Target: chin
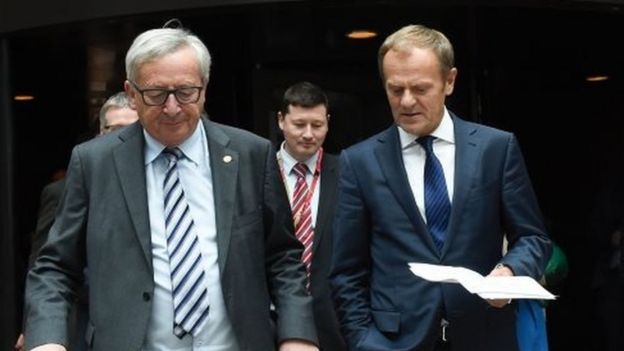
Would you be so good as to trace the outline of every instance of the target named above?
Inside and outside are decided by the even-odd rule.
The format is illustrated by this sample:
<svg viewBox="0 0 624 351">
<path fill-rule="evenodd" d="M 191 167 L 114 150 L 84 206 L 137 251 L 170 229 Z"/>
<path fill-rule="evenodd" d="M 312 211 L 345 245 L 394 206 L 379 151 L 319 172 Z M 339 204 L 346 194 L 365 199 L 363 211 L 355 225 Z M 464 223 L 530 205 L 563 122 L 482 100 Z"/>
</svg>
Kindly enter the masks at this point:
<svg viewBox="0 0 624 351">
<path fill-rule="evenodd" d="M 303 161 L 307 160 L 315 154 L 308 151 L 302 151 L 304 152 L 299 152 L 297 155 L 298 161 Z"/>
<path fill-rule="evenodd" d="M 408 133 L 415 135 L 420 135 L 420 132 L 421 134 L 423 128 L 419 126 L 418 127 L 410 124 L 399 124 L 399 125 L 402 129 Z"/>
<path fill-rule="evenodd" d="M 167 146 L 177 146 L 183 142 L 185 141 L 186 137 L 182 135 L 169 135 L 164 138 L 167 142 Z"/>
</svg>

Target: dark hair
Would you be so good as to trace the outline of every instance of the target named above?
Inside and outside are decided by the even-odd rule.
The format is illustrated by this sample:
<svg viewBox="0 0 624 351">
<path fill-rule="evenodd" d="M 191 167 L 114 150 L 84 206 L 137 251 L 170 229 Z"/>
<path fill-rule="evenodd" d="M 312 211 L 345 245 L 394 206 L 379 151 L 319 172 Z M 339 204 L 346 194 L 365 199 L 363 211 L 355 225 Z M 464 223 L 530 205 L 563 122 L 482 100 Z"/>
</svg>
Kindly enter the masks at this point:
<svg viewBox="0 0 624 351">
<path fill-rule="evenodd" d="M 285 91 L 280 108 L 280 111 L 283 117 L 289 112 L 289 106 L 297 106 L 307 108 L 315 107 L 323 104 L 328 111 L 329 109 L 328 99 L 327 97 L 321 88 L 309 82 L 304 81 L 293 84 Z"/>
</svg>

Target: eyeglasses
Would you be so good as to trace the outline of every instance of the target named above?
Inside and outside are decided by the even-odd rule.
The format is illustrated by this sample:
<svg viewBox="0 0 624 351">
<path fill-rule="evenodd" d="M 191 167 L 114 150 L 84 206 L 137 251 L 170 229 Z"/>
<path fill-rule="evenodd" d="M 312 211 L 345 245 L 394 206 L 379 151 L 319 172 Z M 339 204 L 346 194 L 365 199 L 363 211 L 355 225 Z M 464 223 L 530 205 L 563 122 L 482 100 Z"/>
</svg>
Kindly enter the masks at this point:
<svg viewBox="0 0 624 351">
<path fill-rule="evenodd" d="M 181 105 L 190 104 L 198 102 L 203 86 L 188 86 L 171 89 L 153 88 L 141 89 L 136 83 L 129 81 L 132 86 L 140 93 L 144 103 L 149 106 L 160 106 L 165 103 L 170 94 L 173 94 L 177 102 Z"/>
</svg>

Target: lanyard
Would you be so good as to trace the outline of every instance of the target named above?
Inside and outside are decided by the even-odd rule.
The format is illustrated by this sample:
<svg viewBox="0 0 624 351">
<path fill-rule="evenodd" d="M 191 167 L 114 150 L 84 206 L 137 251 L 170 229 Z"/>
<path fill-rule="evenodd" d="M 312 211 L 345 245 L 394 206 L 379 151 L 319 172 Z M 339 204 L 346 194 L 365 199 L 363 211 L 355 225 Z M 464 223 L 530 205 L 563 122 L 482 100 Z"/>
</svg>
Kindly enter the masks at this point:
<svg viewBox="0 0 624 351">
<path fill-rule="evenodd" d="M 303 208 L 307 207 L 311 202 L 320 176 L 322 165 L 322 160 L 324 152 L 322 147 L 320 147 L 318 152 L 318 156 L 316 162 L 315 169 L 313 175 L 313 180 L 311 185 L 306 196 Z M 288 194 L 289 201 L 292 207 L 292 195 L 287 186 L 287 176 L 284 169 L 282 156 L 281 155 L 281 149 L 278 153 L 278 162 L 282 178 Z"/>
</svg>

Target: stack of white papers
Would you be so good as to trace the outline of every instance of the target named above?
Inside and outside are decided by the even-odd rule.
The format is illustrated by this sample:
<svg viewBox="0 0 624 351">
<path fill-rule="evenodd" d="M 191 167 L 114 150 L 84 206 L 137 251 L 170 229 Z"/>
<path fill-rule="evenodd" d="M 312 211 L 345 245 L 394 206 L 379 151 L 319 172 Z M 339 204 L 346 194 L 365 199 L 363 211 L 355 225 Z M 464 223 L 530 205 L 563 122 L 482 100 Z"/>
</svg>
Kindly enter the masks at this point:
<svg viewBox="0 0 624 351">
<path fill-rule="evenodd" d="M 484 299 L 535 299 L 554 300 L 555 296 L 549 292 L 531 277 L 523 276 L 489 276 L 485 277 L 478 273 L 467 268 L 418 263 L 409 263 L 410 269 L 415 275 L 432 282 L 438 282 L 459 283 L 468 291 L 479 296 Z"/>
</svg>

